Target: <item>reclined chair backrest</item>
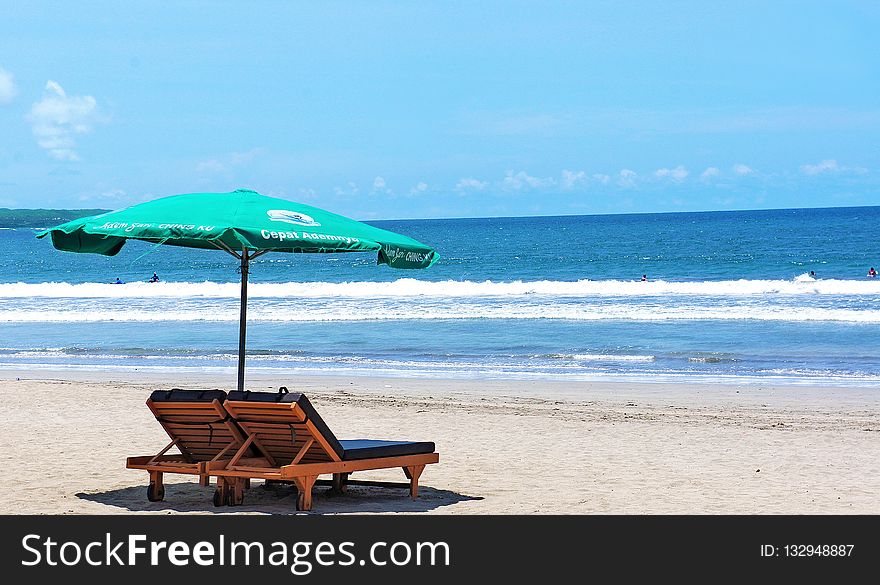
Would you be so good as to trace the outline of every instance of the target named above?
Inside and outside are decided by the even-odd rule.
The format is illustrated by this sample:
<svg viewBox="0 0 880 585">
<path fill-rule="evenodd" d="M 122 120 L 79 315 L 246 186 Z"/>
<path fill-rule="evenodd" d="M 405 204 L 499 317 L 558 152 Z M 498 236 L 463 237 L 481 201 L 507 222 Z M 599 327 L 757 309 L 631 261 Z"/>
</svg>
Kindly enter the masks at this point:
<svg viewBox="0 0 880 585">
<path fill-rule="evenodd" d="M 173 441 L 176 440 L 176 446 L 189 462 L 210 461 L 225 451 L 231 455 L 235 452 L 235 447 L 243 443 L 242 433 L 229 416 L 223 406 L 223 402 L 226 398 L 226 392 L 219 390 L 188 390 L 175 389 L 168 391 L 154 391 L 147 401 L 147 405 Z"/>
<path fill-rule="evenodd" d="M 224 405 L 229 414 L 246 434 L 254 436 L 254 445 L 272 458 L 276 465 L 287 465 L 291 463 L 317 463 L 343 460 L 343 448 L 304 394 L 287 392 L 283 387 L 278 393 L 238 391 L 230 392 Z"/>
</svg>

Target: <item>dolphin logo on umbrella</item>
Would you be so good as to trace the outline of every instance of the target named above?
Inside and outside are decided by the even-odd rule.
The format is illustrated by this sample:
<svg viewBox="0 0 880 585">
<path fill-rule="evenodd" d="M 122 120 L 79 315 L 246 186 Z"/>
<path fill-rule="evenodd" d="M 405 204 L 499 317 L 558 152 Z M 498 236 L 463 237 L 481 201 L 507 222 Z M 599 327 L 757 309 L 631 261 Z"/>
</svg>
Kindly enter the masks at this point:
<svg viewBox="0 0 880 585">
<path fill-rule="evenodd" d="M 314 227 L 322 225 L 313 219 L 312 217 L 303 213 L 286 210 L 280 210 L 275 209 L 271 210 L 267 210 L 267 214 L 270 220 L 288 223 L 296 225 Z"/>
</svg>

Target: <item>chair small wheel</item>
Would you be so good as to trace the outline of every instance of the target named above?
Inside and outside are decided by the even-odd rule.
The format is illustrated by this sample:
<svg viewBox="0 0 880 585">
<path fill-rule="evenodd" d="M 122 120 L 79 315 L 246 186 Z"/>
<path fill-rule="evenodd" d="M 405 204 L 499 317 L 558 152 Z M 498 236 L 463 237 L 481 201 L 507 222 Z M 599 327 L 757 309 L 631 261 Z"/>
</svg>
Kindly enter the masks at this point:
<svg viewBox="0 0 880 585">
<path fill-rule="evenodd" d="M 152 481 L 147 488 L 147 497 L 148 501 L 152 502 L 163 501 L 165 493 L 164 487 L 159 487 Z"/>
<path fill-rule="evenodd" d="M 222 490 L 218 487 L 214 492 L 213 499 L 213 503 L 215 507 L 220 507 L 226 504 L 224 500 Z"/>
</svg>

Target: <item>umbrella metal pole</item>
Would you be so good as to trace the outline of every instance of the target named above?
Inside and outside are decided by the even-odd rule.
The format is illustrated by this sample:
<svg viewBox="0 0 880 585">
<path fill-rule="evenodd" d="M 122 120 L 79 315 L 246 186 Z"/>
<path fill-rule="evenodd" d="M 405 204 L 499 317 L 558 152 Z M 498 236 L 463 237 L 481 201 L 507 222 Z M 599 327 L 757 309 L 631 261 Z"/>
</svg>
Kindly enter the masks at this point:
<svg viewBox="0 0 880 585">
<path fill-rule="evenodd" d="M 241 256 L 241 294 L 240 317 L 239 351 L 238 370 L 238 376 L 237 387 L 238 391 L 244 391 L 245 354 L 246 332 L 247 292 L 249 264 L 249 259 L 247 249 L 243 249 Z"/>
</svg>

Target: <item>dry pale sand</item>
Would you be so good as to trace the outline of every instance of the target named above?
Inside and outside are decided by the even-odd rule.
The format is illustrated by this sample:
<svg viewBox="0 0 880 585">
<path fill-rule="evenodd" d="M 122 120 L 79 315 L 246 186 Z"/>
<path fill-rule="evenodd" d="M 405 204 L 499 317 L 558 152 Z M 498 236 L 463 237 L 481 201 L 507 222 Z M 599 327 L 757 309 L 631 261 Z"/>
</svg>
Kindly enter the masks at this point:
<svg viewBox="0 0 880 585">
<path fill-rule="evenodd" d="M 424 470 L 421 498 L 413 503 L 403 491 L 353 486 L 344 497 L 330 497 L 316 487 L 313 513 L 411 512 L 456 514 L 523 513 L 601 514 L 880 514 L 880 389 L 589 382 L 459 381 L 314 377 L 284 384 L 307 393 L 339 438 L 394 438 L 435 441 L 442 461 Z M 167 476 L 166 501 L 151 504 L 145 498 L 146 472 L 124 469 L 125 456 L 155 453 L 168 440 L 143 403 L 151 390 L 175 387 L 230 389 L 229 379 L 201 381 L 175 374 L 40 372 L 0 371 L 0 484 L 3 488 L 0 513 L 25 514 L 90 513 L 295 513 L 289 488 L 266 489 L 256 480 L 240 508 L 214 508 L 211 503 L 212 487 L 199 487 L 190 476 Z M 400 469 L 361 475 L 361 479 L 404 480 Z M 270 389 L 272 380 L 249 377 L 251 390 Z"/>
</svg>

